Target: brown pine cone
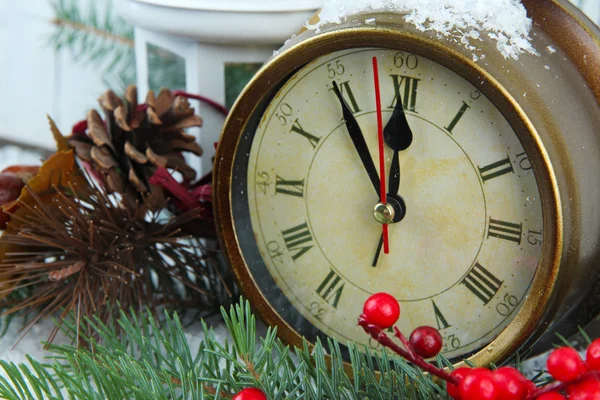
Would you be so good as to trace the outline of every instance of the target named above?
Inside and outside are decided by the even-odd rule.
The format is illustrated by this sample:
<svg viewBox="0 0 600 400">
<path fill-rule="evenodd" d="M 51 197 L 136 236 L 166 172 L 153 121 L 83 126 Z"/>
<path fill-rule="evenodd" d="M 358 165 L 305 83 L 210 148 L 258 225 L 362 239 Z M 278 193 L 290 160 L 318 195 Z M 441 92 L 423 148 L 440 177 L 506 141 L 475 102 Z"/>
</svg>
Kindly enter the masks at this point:
<svg viewBox="0 0 600 400">
<path fill-rule="evenodd" d="M 123 101 L 110 90 L 100 96 L 99 103 L 105 115 L 104 122 L 96 110 L 90 110 L 87 115 L 87 135 L 74 133 L 67 140 L 81 159 L 90 163 L 92 167 L 102 178 L 107 188 L 112 192 L 120 193 L 127 202 L 148 200 L 151 208 L 156 209 L 165 206 L 163 189 L 149 182 L 158 167 L 180 172 L 186 181 L 193 181 L 196 177 L 195 170 L 185 162 L 182 152 L 190 152 L 200 156 L 202 151 L 194 136 L 184 133 L 185 128 L 202 126 L 202 119 L 194 113 L 187 99 L 183 97 L 174 97 L 169 89 L 162 89 L 157 97 L 152 90 L 148 92 L 145 105 L 137 105 L 137 87 L 132 85 L 127 88 Z"/>
</svg>

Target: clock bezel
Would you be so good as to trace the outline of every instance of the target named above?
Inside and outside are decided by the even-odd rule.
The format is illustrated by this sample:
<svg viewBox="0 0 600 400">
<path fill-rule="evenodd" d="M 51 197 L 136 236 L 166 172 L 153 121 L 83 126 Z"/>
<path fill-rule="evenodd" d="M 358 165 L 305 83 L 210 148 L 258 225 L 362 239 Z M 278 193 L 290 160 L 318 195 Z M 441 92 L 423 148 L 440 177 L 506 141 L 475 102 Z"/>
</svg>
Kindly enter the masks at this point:
<svg viewBox="0 0 600 400">
<path fill-rule="evenodd" d="M 297 70 L 320 56 L 340 50 L 373 47 L 379 47 L 410 52 L 430 59 L 450 69 L 475 86 L 499 109 L 516 133 L 529 157 L 535 173 L 542 201 L 543 223 L 544 228 L 542 253 L 538 264 L 543 267 L 536 271 L 529 293 L 521 310 L 498 337 L 468 358 L 477 365 L 484 365 L 501 360 L 512 354 L 526 341 L 542 333 L 541 326 L 550 320 L 569 283 L 569 276 L 559 276 L 563 241 L 561 204 L 558 187 L 551 163 L 538 134 L 515 98 L 493 77 L 477 63 L 452 47 L 424 36 L 406 26 L 399 30 L 390 13 L 378 18 L 382 25 L 364 25 L 357 27 L 337 26 L 332 30 L 300 40 L 267 62 L 251 81 L 238 100 L 225 124 L 215 160 L 215 215 L 220 224 L 219 231 L 225 255 L 233 267 L 244 296 L 249 299 L 258 315 L 268 324 L 277 326 L 279 335 L 285 341 L 296 346 L 302 346 L 302 337 L 277 312 L 267 300 L 257 285 L 241 252 L 233 218 L 231 199 L 231 187 L 238 144 L 243 134 L 254 127 L 248 127 L 249 120 L 257 119 L 256 112 L 273 97 L 283 83 Z M 374 16 L 365 15 L 358 17 L 365 20 Z M 354 20 L 353 25 L 361 25 L 361 21 Z"/>
</svg>

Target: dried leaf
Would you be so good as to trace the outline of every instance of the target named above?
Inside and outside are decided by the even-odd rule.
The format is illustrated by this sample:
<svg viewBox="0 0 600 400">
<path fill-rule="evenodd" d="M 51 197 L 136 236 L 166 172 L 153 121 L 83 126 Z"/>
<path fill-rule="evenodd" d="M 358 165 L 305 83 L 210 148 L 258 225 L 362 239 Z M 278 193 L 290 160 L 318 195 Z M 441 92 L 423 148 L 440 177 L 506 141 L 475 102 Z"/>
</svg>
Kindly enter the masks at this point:
<svg viewBox="0 0 600 400">
<path fill-rule="evenodd" d="M 36 194 L 43 201 L 50 201 L 57 188 L 62 191 L 69 192 L 80 187 L 86 187 L 88 183 L 85 177 L 75 162 L 75 158 L 73 150 L 69 150 L 56 153 L 42 164 L 37 175 L 31 179 L 21 191 L 20 197 L 13 203 L 2 208 L 6 211 L 13 213 L 24 204 L 32 205 L 34 200 L 29 190 Z"/>
<path fill-rule="evenodd" d="M 25 185 L 24 181 L 18 176 L 12 173 L 2 172 L 4 173 L 0 173 L 0 206 L 2 206 L 13 203 L 19 198 L 21 191 Z M 2 211 L 0 211 L 0 229 L 5 229 L 7 224 L 11 219 L 9 215 Z"/>
<path fill-rule="evenodd" d="M 25 183 L 29 182 L 33 177 L 39 173 L 40 166 L 33 166 L 16 165 L 5 168 L 1 173 L 9 173 L 15 175 L 19 178 Z"/>
<path fill-rule="evenodd" d="M 66 138 L 63 136 L 50 116 L 47 115 L 47 116 L 54 139 L 56 143 L 57 149 L 57 151 L 66 151 L 70 149 L 70 147 L 68 143 Z"/>
</svg>

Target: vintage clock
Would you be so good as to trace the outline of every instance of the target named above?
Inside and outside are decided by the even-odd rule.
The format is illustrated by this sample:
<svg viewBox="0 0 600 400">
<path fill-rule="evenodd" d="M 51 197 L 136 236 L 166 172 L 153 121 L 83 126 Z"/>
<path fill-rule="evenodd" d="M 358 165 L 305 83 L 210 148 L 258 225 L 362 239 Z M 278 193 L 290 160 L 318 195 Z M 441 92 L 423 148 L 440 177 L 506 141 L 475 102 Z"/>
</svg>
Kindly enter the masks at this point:
<svg viewBox="0 0 600 400">
<path fill-rule="evenodd" d="M 564 0 L 528 0 L 523 2 L 533 22 L 532 43 L 538 54 L 522 54 L 518 59 L 504 58 L 488 38 L 477 42 L 477 58 L 458 41 L 419 31 L 395 12 L 359 14 L 315 32 L 307 31 L 293 39 L 259 71 L 238 100 L 226 122 L 215 158 L 214 193 L 218 228 L 225 255 L 231 263 L 244 293 L 267 323 L 277 326 L 279 334 L 291 344 L 300 344 L 303 336 L 313 343 L 318 337 L 369 344 L 367 336 L 355 323 L 367 296 L 381 290 L 395 295 L 402 307 L 399 327 L 406 333 L 423 324 L 439 328 L 445 340 L 444 354 L 455 361 L 469 356 L 478 365 L 500 360 L 551 331 L 568 335 L 598 314 L 598 272 L 600 268 L 600 55 L 598 29 Z M 388 187 L 384 201 L 380 205 L 378 137 L 373 58 L 377 59 L 385 143 L 384 166 Z M 382 250 L 382 222 L 388 224 L 389 254 Z"/>
</svg>

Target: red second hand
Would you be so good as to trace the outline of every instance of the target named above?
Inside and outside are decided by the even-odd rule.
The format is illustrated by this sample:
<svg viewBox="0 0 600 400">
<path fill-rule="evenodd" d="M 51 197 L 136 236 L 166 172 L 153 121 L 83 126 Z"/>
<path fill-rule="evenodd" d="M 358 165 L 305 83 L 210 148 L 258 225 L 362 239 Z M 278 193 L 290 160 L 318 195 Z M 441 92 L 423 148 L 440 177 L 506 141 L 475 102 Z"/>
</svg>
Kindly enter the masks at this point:
<svg viewBox="0 0 600 400">
<path fill-rule="evenodd" d="M 378 68 L 378 64 L 377 57 L 373 57 L 372 61 L 373 63 L 373 67 L 375 91 L 376 109 L 378 129 L 378 143 L 380 167 L 380 201 L 382 204 L 386 204 L 386 189 L 384 148 L 383 135 L 383 127 L 382 114 Z M 382 224 L 382 229 L 384 249 L 384 254 L 389 254 L 388 224 Z"/>
</svg>

